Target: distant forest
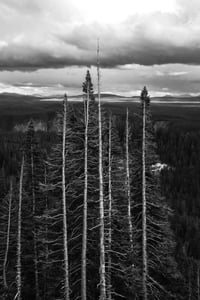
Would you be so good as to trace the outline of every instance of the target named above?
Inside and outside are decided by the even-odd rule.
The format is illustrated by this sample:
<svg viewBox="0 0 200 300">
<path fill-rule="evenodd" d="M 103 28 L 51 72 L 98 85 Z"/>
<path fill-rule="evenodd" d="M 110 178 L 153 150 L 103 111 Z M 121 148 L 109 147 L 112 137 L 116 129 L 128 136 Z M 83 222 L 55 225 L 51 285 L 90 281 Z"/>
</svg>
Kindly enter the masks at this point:
<svg viewBox="0 0 200 300">
<path fill-rule="evenodd" d="M 141 92 L 139 109 L 133 113 L 127 106 L 125 114 L 116 114 L 111 107 L 101 107 L 100 90 L 95 98 L 91 78 L 88 70 L 83 86 L 83 101 L 79 103 L 70 103 L 65 95 L 60 111 L 47 117 L 45 128 L 35 129 L 34 120 L 30 119 L 25 127 L 18 130 L 5 130 L 0 133 L 0 271 L 0 298 L 7 300 L 77 300 L 111 300 L 115 299 L 140 300 L 167 299 L 200 300 L 199 276 L 200 234 L 199 228 L 200 210 L 200 131 L 166 126 L 156 126 L 152 119 L 151 110 L 151 100 L 145 87 Z"/>
</svg>

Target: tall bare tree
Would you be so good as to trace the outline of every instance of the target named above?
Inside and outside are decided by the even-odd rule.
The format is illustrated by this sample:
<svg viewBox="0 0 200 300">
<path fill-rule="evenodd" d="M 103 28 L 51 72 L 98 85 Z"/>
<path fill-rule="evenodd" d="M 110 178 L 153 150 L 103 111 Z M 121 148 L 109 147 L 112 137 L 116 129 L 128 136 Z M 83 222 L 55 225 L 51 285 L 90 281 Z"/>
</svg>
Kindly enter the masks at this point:
<svg viewBox="0 0 200 300">
<path fill-rule="evenodd" d="M 22 299 L 22 268 L 21 259 L 22 253 L 21 249 L 22 239 L 21 231 L 22 217 L 22 208 L 23 192 L 23 188 L 24 170 L 24 153 L 22 157 L 20 176 L 19 187 L 19 197 L 18 216 L 18 225 L 17 246 L 17 278 L 16 276 L 17 282 L 17 293 L 15 299 L 20 300 Z"/>
<path fill-rule="evenodd" d="M 69 270 L 68 251 L 68 237 L 67 229 L 68 227 L 67 222 L 67 218 L 66 197 L 66 179 L 65 175 L 66 169 L 66 128 L 67 108 L 67 95 L 64 96 L 63 107 L 63 124 L 62 145 L 62 205 L 63 225 L 63 237 L 64 257 L 64 298 L 65 300 L 69 300 L 70 298 L 69 276 Z"/>
<path fill-rule="evenodd" d="M 144 88 L 141 95 L 142 107 L 142 276 L 143 296 L 143 300 L 147 300 L 148 299 L 147 290 L 147 275 L 148 277 L 147 271 L 148 273 L 147 266 L 147 213 L 146 192 L 146 105 L 149 100 L 147 96 L 148 94 L 145 86 Z"/>
<path fill-rule="evenodd" d="M 103 165 L 102 134 L 102 120 L 101 105 L 100 84 L 100 66 L 99 53 L 100 51 L 99 46 L 99 42 L 98 40 L 97 55 L 97 67 L 98 89 L 98 112 L 99 134 L 99 208 L 100 230 L 100 300 L 106 300 L 106 284 L 105 263 L 105 246 L 104 227 L 104 204 L 103 183 Z"/>
<path fill-rule="evenodd" d="M 128 210 L 128 225 L 129 239 L 131 251 L 131 255 L 133 255 L 133 229 L 132 221 L 131 202 L 131 196 L 130 177 L 130 172 L 129 153 L 129 137 L 130 133 L 129 128 L 129 111 L 127 107 L 126 114 L 126 190 L 128 205 L 127 204 Z"/>
<path fill-rule="evenodd" d="M 83 214 L 83 224 L 82 245 L 82 255 L 81 276 L 81 296 L 82 300 L 86 300 L 87 298 L 87 283 L 86 285 L 87 277 L 87 221 L 88 201 L 88 133 L 89 113 L 89 104 L 90 96 L 89 91 L 90 93 L 89 86 L 90 82 L 86 80 L 86 93 L 85 114 L 85 131 L 84 152 L 84 193 Z"/>
<path fill-rule="evenodd" d="M 112 300 L 112 290 L 111 292 L 112 284 L 111 272 L 112 264 L 111 252 L 112 250 L 112 208 L 113 210 L 112 203 L 112 114 L 110 111 L 109 118 L 109 135 L 108 154 L 108 261 L 107 274 L 107 286 L 108 300 Z"/>
</svg>

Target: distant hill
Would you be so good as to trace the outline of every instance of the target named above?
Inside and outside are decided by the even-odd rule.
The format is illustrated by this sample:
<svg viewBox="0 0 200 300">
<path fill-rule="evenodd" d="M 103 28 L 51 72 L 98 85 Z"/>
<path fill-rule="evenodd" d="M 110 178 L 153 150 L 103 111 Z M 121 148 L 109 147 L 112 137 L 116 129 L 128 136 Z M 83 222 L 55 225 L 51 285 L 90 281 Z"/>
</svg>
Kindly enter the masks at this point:
<svg viewBox="0 0 200 300">
<path fill-rule="evenodd" d="M 0 93 L 0 101 L 1 103 L 5 101 L 10 101 L 21 104 L 27 102 L 27 103 L 44 100 L 48 101 L 48 100 L 52 101 L 61 100 L 64 98 L 64 95 L 41 96 L 33 95 L 25 95 L 13 93 Z M 162 97 L 151 97 L 152 104 L 154 102 L 165 102 L 173 103 L 180 102 L 187 103 L 200 102 L 200 95 L 198 96 L 193 97 L 188 95 L 176 97 L 170 95 L 166 95 Z M 119 102 L 120 98 L 123 103 L 125 100 L 130 101 L 133 99 L 139 101 L 140 96 L 130 96 L 132 97 L 122 96 L 117 94 L 107 93 L 101 93 L 101 98 L 105 100 L 106 102 L 107 98 L 109 101 L 113 99 L 117 99 Z M 79 99 L 80 101 L 83 97 L 82 93 L 78 95 L 76 95 L 68 96 L 69 99 L 74 100 Z M 97 100 L 98 94 L 95 93 L 94 95 Z"/>
<path fill-rule="evenodd" d="M 42 98 L 37 96 L 31 95 L 25 95 L 14 93 L 0 93 L 0 101 L 25 101 L 29 100 L 28 101 L 32 100 L 33 101 L 37 101 L 41 99 Z"/>
<path fill-rule="evenodd" d="M 13 130 L 13 128 L 20 128 L 21 124 L 25 124 L 32 118 L 38 125 L 40 120 L 50 125 L 57 112 L 62 109 L 62 102 L 63 96 L 60 95 L 52 97 L 44 97 L 6 93 L 0 93 L 0 131 L 6 131 Z M 172 97 L 167 95 L 166 97 L 152 97 L 151 100 L 152 104 L 151 109 L 154 122 L 159 122 L 157 127 L 169 126 L 175 126 L 172 128 L 182 128 L 200 130 L 200 97 Z M 118 95 L 108 93 L 104 93 L 101 95 L 102 101 L 102 105 L 106 108 L 110 109 L 115 115 L 122 115 L 126 113 L 126 108 L 129 107 L 130 113 L 132 116 L 140 112 L 140 102 L 139 97 L 122 97 Z M 68 97 L 73 102 L 78 104 L 76 105 L 81 105 L 82 95 Z"/>
<path fill-rule="evenodd" d="M 120 98 L 118 99 L 123 98 L 121 99 L 126 98 L 134 98 L 132 97 L 126 97 L 121 95 L 110 93 L 103 93 L 105 92 L 101 93 L 101 98 Z M 41 97 L 39 98 L 46 99 L 63 99 L 64 95 L 53 95 L 51 96 Z M 68 95 L 68 98 L 73 99 L 81 99 L 83 98 L 83 94 L 78 94 L 80 95 Z M 94 93 L 95 98 L 99 97 L 97 93 Z"/>
</svg>

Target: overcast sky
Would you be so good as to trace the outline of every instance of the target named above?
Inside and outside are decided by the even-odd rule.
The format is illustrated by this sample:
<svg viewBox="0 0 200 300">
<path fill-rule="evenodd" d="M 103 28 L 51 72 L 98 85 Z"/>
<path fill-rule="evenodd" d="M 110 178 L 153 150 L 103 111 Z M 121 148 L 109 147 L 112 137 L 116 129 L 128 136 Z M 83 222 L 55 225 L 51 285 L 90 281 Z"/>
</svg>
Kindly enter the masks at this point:
<svg viewBox="0 0 200 300">
<path fill-rule="evenodd" d="M 100 38 L 101 58 L 101 83 L 102 91 L 113 92 L 128 95 L 137 95 L 144 85 L 147 85 L 151 95 L 178 94 L 200 94 L 200 0 L 192 0 L 95 0 L 0 0 L 0 92 L 17 92 L 31 94 L 55 94 L 60 93 L 81 94 L 81 86 L 88 68 L 90 68 L 94 85 L 96 87 L 96 55 L 97 39 Z"/>
</svg>

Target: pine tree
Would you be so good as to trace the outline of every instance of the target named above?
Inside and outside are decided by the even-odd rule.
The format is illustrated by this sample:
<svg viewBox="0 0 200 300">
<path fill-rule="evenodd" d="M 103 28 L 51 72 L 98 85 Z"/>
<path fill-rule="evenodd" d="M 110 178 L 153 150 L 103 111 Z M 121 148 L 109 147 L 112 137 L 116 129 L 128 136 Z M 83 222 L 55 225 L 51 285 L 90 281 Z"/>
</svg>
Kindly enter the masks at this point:
<svg viewBox="0 0 200 300">
<path fill-rule="evenodd" d="M 86 75 L 85 80 L 85 82 L 84 80 L 82 87 L 83 92 L 86 96 L 86 98 L 88 93 L 89 93 L 89 97 L 91 101 L 95 101 L 94 91 L 93 90 L 93 86 L 90 73 L 88 69 Z"/>
<path fill-rule="evenodd" d="M 169 218 L 171 211 L 169 207 L 161 193 L 159 174 L 154 172 L 152 166 L 156 164 L 159 160 L 156 150 L 156 146 L 151 118 L 150 111 L 150 101 L 146 88 L 141 92 L 142 112 L 141 117 L 136 124 L 140 124 L 135 130 L 134 149 L 134 154 L 135 170 L 132 182 L 134 193 L 134 203 L 133 208 L 134 222 L 137 232 L 135 243 L 140 245 L 140 250 L 137 255 L 137 259 L 135 262 L 136 269 L 140 270 L 142 287 L 140 285 L 140 281 L 136 280 L 135 284 L 137 297 L 141 294 L 142 299 L 153 299 L 157 297 L 173 298 L 173 290 L 171 282 L 174 280 L 180 281 L 180 274 L 177 270 L 177 265 L 173 257 L 174 255 L 175 244 L 172 231 L 169 222 Z"/>
</svg>

